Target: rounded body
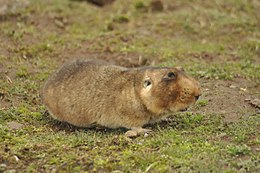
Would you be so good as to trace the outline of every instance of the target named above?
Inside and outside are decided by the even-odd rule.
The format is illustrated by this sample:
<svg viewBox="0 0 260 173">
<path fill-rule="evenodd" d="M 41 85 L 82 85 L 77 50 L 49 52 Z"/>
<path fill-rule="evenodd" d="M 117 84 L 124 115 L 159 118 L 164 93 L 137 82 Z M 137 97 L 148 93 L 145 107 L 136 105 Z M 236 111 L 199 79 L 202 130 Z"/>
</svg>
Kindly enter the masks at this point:
<svg viewBox="0 0 260 173">
<path fill-rule="evenodd" d="M 42 89 L 41 95 L 43 102 L 46 106 L 52 117 L 61 121 L 67 122 L 76 126 L 86 127 L 97 124 L 111 128 L 123 127 L 127 128 L 138 127 L 142 127 L 143 125 L 157 121 L 173 112 L 186 109 L 190 105 L 195 103 L 197 97 L 200 93 L 199 85 L 195 80 L 185 75 L 183 71 L 176 68 L 165 67 L 160 68 L 154 67 L 136 68 L 130 69 L 98 61 L 84 60 L 77 60 L 70 63 L 66 64 L 50 77 Z M 174 76 L 169 75 L 170 71 Z"/>
</svg>

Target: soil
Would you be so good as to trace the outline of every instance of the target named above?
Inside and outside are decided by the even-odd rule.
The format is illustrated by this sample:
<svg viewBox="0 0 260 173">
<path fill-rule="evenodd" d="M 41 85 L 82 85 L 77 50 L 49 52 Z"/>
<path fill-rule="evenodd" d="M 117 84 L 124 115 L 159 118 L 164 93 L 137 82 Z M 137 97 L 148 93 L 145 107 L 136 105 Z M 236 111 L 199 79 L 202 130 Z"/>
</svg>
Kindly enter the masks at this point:
<svg viewBox="0 0 260 173">
<path fill-rule="evenodd" d="M 260 86 L 254 82 L 249 80 L 246 80 L 241 78 L 237 78 L 231 81 L 211 80 L 201 80 L 200 82 L 202 86 L 203 90 L 203 94 L 202 99 L 208 100 L 208 104 L 205 106 L 199 109 L 199 112 L 204 112 L 210 114 L 222 114 L 226 123 L 234 122 L 244 117 L 253 115 L 257 113 L 258 109 L 250 104 L 246 99 L 251 99 L 255 98 L 255 92 L 260 90 Z"/>
</svg>

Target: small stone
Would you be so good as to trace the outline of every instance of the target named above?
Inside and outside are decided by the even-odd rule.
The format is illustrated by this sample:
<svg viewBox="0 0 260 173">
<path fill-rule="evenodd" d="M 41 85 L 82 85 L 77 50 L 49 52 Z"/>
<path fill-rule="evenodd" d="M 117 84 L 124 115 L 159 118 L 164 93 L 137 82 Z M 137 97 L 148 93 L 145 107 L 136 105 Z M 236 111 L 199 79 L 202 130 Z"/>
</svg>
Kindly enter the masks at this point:
<svg viewBox="0 0 260 173">
<path fill-rule="evenodd" d="M 14 121 L 7 123 L 7 126 L 11 129 L 16 130 L 21 129 L 24 125 Z"/>
<path fill-rule="evenodd" d="M 4 172 L 2 171 L 6 170 L 7 166 L 6 164 L 0 164 L 0 172 Z"/>
<path fill-rule="evenodd" d="M 15 161 L 18 162 L 20 159 L 16 156 L 14 156 Z"/>
<path fill-rule="evenodd" d="M 65 27 L 64 23 L 60 20 L 54 20 L 54 22 L 56 25 L 57 26 L 60 28 L 65 28 Z"/>
<path fill-rule="evenodd" d="M 237 86 L 233 85 L 228 86 L 233 89 L 237 88 Z"/>
<path fill-rule="evenodd" d="M 245 88 L 240 88 L 240 90 L 246 92 L 248 90 Z"/>
</svg>

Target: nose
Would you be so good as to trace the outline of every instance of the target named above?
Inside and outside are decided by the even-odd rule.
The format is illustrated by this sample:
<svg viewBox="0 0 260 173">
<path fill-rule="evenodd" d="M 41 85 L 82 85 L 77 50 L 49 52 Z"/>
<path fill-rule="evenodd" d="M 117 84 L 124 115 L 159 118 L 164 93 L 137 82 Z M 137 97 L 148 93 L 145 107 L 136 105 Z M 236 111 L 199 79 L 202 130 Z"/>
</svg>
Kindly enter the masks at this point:
<svg viewBox="0 0 260 173">
<path fill-rule="evenodd" d="M 198 87 L 196 89 L 194 94 L 195 96 L 196 102 L 202 94 L 201 89 L 199 84 L 198 82 Z"/>
<path fill-rule="evenodd" d="M 195 98 L 197 101 L 201 95 L 196 95 Z"/>
</svg>

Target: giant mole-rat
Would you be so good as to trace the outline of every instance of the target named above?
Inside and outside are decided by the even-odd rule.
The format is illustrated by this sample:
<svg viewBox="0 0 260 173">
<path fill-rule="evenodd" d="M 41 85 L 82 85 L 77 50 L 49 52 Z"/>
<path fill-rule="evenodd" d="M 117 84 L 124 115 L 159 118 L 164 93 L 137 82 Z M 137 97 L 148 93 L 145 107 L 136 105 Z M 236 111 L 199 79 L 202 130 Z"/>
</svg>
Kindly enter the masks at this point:
<svg viewBox="0 0 260 173">
<path fill-rule="evenodd" d="M 95 124 L 111 128 L 123 127 L 129 129 L 126 133 L 127 136 L 135 136 L 141 133 L 147 132 L 151 130 L 141 128 L 146 124 L 157 122 L 175 112 L 186 110 L 189 106 L 194 104 L 201 94 L 199 83 L 191 77 L 187 76 L 182 68 L 166 67 L 154 67 L 126 68 L 95 60 L 75 60 L 64 65 L 55 73 L 51 76 L 45 84 L 41 92 L 42 100 L 52 117 L 60 121 L 64 121 L 76 126 L 83 127 L 88 127 Z"/>
</svg>

